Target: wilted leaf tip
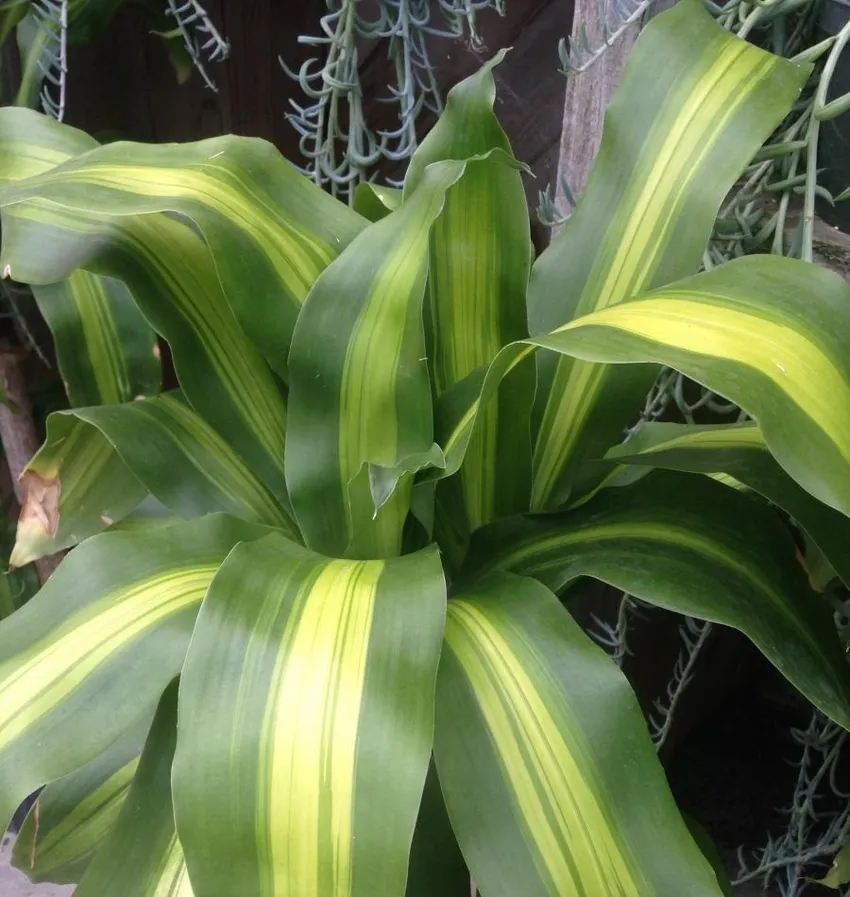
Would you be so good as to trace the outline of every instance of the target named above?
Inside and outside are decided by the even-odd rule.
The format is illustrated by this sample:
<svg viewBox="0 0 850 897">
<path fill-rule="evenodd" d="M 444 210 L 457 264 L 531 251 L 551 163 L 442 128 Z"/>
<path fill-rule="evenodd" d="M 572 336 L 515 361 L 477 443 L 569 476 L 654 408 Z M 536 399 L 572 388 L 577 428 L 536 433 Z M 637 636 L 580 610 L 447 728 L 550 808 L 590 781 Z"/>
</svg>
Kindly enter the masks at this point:
<svg viewBox="0 0 850 897">
<path fill-rule="evenodd" d="M 25 470 L 21 476 L 20 481 L 24 497 L 18 521 L 18 529 L 16 543 L 10 559 L 10 567 L 16 567 L 31 560 L 29 547 L 33 540 L 41 541 L 46 537 L 53 538 L 56 534 L 59 522 L 59 501 L 61 488 L 59 478 L 46 478 L 31 470 Z"/>
</svg>

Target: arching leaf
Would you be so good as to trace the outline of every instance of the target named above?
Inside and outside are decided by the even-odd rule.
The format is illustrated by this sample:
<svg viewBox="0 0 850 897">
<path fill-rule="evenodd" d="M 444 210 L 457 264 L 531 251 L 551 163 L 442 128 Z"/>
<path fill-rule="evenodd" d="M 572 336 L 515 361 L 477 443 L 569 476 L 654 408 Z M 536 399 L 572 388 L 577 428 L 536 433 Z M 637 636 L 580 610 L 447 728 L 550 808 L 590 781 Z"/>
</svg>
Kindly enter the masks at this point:
<svg viewBox="0 0 850 897">
<path fill-rule="evenodd" d="M 837 723 L 850 727 L 850 672 L 833 625 L 830 607 L 811 589 L 802 566 L 795 560 L 796 546 L 775 512 L 760 499 L 735 491 L 704 476 L 659 470 L 630 486 L 603 490 L 575 511 L 507 519 L 480 531 L 471 548 L 469 575 L 500 568 L 539 579 L 556 592 L 581 576 L 591 576 L 657 606 L 740 629 L 794 686 Z"/>
<path fill-rule="evenodd" d="M 291 538 L 301 541 L 292 520 L 246 463 L 231 449 L 227 441 L 188 406 L 180 391 L 147 400 L 120 405 L 86 408 L 60 414 L 88 424 L 100 432 L 116 450 L 118 455 L 149 492 L 174 511 L 186 518 L 217 512 L 223 512 L 253 522 L 279 527 Z"/>
<path fill-rule="evenodd" d="M 137 769 L 141 750 L 150 727 L 151 719 L 149 713 L 96 759 L 46 787 L 30 810 L 16 838 L 12 856 L 13 862 L 32 882 L 74 883 L 79 882 L 92 857 L 100 848 L 118 817 Z"/>
<path fill-rule="evenodd" d="M 87 869 L 75 893 L 76 897 L 101 897 L 112 894 L 130 897 L 195 897 L 175 828 L 171 791 L 171 769 L 176 738 L 177 716 L 177 683 L 173 682 L 164 692 L 142 753 L 137 772 L 115 824 L 107 836 L 102 847 Z"/>
<path fill-rule="evenodd" d="M 633 296 L 696 272 L 722 200 L 756 151 L 785 116 L 811 70 L 763 51 L 720 28 L 698 0 L 685 0 L 651 21 L 642 31 L 627 64 L 620 87 L 607 107 L 601 148 L 588 182 L 564 229 L 534 265 L 529 290 L 529 319 L 531 334 L 538 337 L 571 320 L 613 306 Z M 615 441 L 648 390 L 656 374 L 648 369 L 613 369 L 572 357 L 540 356 L 539 425 L 534 456 L 533 509 L 557 506 L 566 497 L 575 468 L 585 460 L 599 457 Z"/>
<path fill-rule="evenodd" d="M 435 758 L 451 821 L 480 892 L 495 897 L 558 897 L 575 894 L 644 897 L 720 897 L 715 875 L 692 840 L 670 794 L 636 698 L 623 674 L 583 632 L 548 589 L 532 580 L 500 572 L 459 591 L 449 603 L 444 650 L 438 677 Z"/>
<path fill-rule="evenodd" d="M 20 567 L 36 559 L 72 546 L 120 521 L 140 503 L 146 494 L 146 489 L 128 468 L 105 437 L 98 431 L 65 414 L 52 414 L 47 419 L 47 439 L 20 476 L 24 497 L 10 560 L 11 567 Z"/>
<path fill-rule="evenodd" d="M 242 329 L 278 373 L 284 376 L 292 331 L 301 305 L 317 276 L 366 224 L 366 220 L 298 174 L 270 143 L 252 138 L 224 136 L 192 143 L 159 145 L 119 142 L 97 148 L 43 175 L 7 188 L 0 200 L 5 216 L 26 214 L 31 217 L 40 201 L 48 200 L 67 222 L 71 211 L 86 214 L 92 229 L 119 234 L 132 227 L 127 219 L 165 211 L 192 221 L 216 261 L 209 265 Z M 33 282 L 47 282 L 34 273 Z"/>
<path fill-rule="evenodd" d="M 850 407 L 850 367 L 841 336 L 850 331 L 850 287 L 835 273 L 797 260 L 771 256 L 750 256 L 578 319 L 546 335 L 506 347 L 488 369 L 471 375 L 440 400 L 436 413 L 438 440 L 446 455 L 446 474 L 457 471 L 480 407 L 491 401 L 501 379 L 537 347 L 583 360 L 613 364 L 648 362 L 668 365 L 737 404 L 758 421 L 769 451 L 790 476 L 820 501 L 850 517 L 850 428 L 845 424 Z"/>
<path fill-rule="evenodd" d="M 722 472 L 778 505 L 806 530 L 843 580 L 850 584 L 850 558 L 846 549 L 850 542 L 850 519 L 815 499 L 782 470 L 770 454 L 761 432 L 756 424 L 700 426 L 679 425 L 670 423 L 652 423 L 644 426 L 630 442 L 610 452 L 608 457 L 620 464 L 639 467 L 654 467 L 711 474 Z"/>
<path fill-rule="evenodd" d="M 237 542 L 262 536 L 270 530 L 217 514 L 148 532 L 106 533 L 91 539 L 71 552 L 37 595 L 0 625 L 0 764 L 5 772 L 0 783 L 0 819 L 8 820 L 22 800 L 40 786 L 75 771 L 98 756 L 136 722 L 181 668 L 199 604 L 220 563 Z"/>
<path fill-rule="evenodd" d="M 431 752 L 434 688 L 445 614 L 445 584 L 438 554 L 433 549 L 385 561 L 350 561 L 325 559 L 276 536 L 237 547 L 223 565 L 204 601 L 181 678 L 179 732 L 173 775 L 177 828 L 195 890 L 205 897 L 232 897 L 235 893 L 270 897 L 338 895 L 342 897 L 404 897 L 409 851 Z"/>
<path fill-rule="evenodd" d="M 63 282 L 33 287 L 33 295 L 53 335 L 60 370 L 70 402 L 77 406 L 128 401 L 139 395 L 152 395 L 159 391 L 161 375 L 159 354 L 155 347 L 155 335 L 142 316 L 126 286 L 112 278 L 102 278 L 84 271 L 74 271 Z M 0 110 L 0 185 L 42 173 L 97 146 L 97 142 L 85 133 L 58 123 L 51 118 L 28 109 L 9 107 Z"/>
</svg>

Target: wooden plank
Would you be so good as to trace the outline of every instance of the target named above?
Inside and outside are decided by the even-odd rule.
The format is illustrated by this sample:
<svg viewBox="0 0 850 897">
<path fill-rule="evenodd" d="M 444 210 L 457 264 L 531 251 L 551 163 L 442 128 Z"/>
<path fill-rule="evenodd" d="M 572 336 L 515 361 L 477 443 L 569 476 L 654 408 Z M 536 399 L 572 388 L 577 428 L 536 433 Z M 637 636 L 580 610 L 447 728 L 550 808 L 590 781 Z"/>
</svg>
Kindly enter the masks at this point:
<svg viewBox="0 0 850 897">
<path fill-rule="evenodd" d="M 554 0 L 528 23 L 516 40 L 504 63 L 496 71 L 497 98 L 496 110 L 503 127 L 509 135 L 515 155 L 531 166 L 541 183 L 538 190 L 545 186 L 543 169 L 537 165 L 560 137 L 561 127 L 560 114 L 563 104 L 567 83 L 558 66 L 557 46 L 560 39 L 572 26 L 573 0 Z"/>
<path fill-rule="evenodd" d="M 565 96 L 560 153 L 557 171 L 556 205 L 565 212 L 569 210 L 569 203 L 561 184 L 565 181 L 576 199 L 584 188 L 601 142 L 605 109 L 619 83 L 629 55 L 640 31 L 641 23 L 636 22 L 625 30 L 589 69 L 569 76 Z M 577 0 L 571 35 L 573 41 L 579 40 L 582 24 L 590 47 L 594 49 L 603 45 L 603 35 L 599 20 L 599 0 Z M 660 0 L 652 6 L 651 18 L 672 6 L 675 0 Z"/>
<path fill-rule="evenodd" d="M 837 227 L 829 224 L 815 216 L 813 234 L 813 261 L 818 265 L 829 268 L 850 282 L 850 235 L 843 232 Z M 801 207 L 790 211 L 786 219 L 786 245 L 790 242 L 802 214 Z"/>
<path fill-rule="evenodd" d="M 562 183 L 566 182 L 574 196 L 578 197 L 584 188 L 601 142 L 603 122 L 605 109 L 619 83 L 626 61 L 640 30 L 640 23 L 634 23 L 588 70 L 568 76 L 565 96 L 557 177 L 556 203 L 561 210 L 568 211 L 569 205 Z M 598 17 L 599 0 L 577 0 L 571 35 L 573 41 L 579 41 L 581 27 L 584 26 L 589 44 L 594 48 L 602 44 L 603 36 Z"/>
<path fill-rule="evenodd" d="M 816 216 L 814 220 L 813 235 L 813 260 L 816 264 L 831 269 L 850 282 L 850 235 Z M 794 196 L 790 201 L 785 221 L 785 248 L 792 244 L 802 213 L 802 199 Z M 780 207 L 778 201 L 772 198 L 764 198 L 760 204 L 768 218 Z"/>
<path fill-rule="evenodd" d="M 187 141 L 230 132 L 272 140 L 290 159 L 297 153 L 297 135 L 285 119 L 290 97 L 300 98 L 300 88 L 281 70 L 277 56 L 282 55 L 296 69 L 312 50 L 297 43 L 298 33 L 315 33 L 324 0 L 307 0 L 296 7 L 273 0 L 207 0 L 205 7 L 232 47 L 228 61 L 208 67 L 220 90 L 217 94 L 207 88 L 195 73 L 186 84 L 179 86 L 161 40 L 150 34 L 150 23 L 140 8 L 126 3 L 101 39 L 70 48 L 69 71 L 68 122 L 91 132 L 116 131 L 129 139 L 145 141 Z"/>
</svg>

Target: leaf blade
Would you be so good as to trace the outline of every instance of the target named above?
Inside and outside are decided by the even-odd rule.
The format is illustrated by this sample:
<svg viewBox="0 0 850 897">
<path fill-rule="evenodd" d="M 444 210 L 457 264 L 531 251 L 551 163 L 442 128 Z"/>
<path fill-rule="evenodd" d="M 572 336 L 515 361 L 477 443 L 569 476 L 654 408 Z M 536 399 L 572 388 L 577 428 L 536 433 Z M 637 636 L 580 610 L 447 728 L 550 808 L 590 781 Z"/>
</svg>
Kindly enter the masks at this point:
<svg viewBox="0 0 850 897">
<path fill-rule="evenodd" d="M 121 282 L 113 278 L 96 276 L 84 271 L 77 271 L 60 283 L 32 287 L 33 296 L 54 337 L 58 365 L 71 406 L 121 403 L 157 394 L 160 388 L 161 374 L 160 354 L 155 335 L 139 311 L 128 288 Z"/>
<path fill-rule="evenodd" d="M 609 106 L 599 156 L 584 193 L 564 229 L 534 266 L 529 291 L 529 317 L 532 335 L 541 334 L 569 321 L 695 272 L 723 198 L 753 154 L 785 116 L 807 77 L 808 69 L 772 56 L 725 32 L 698 3 L 685 2 L 655 18 L 643 29 L 628 63 L 620 89 Z M 609 369 L 574 359 L 539 359 L 541 387 L 540 423 L 535 447 L 533 509 L 553 508 L 566 493 L 577 464 L 601 455 L 617 437 L 652 382 L 652 371 Z"/>
<path fill-rule="evenodd" d="M 550 515 L 511 518 L 482 531 L 470 559 L 470 576 L 495 567 L 534 577 L 557 592 L 580 576 L 592 576 L 658 606 L 742 630 L 780 672 L 826 714 L 843 725 L 850 723 L 849 674 L 828 608 L 811 589 L 802 566 L 795 561 L 795 544 L 773 511 L 761 501 L 702 476 L 658 471 L 629 486 L 604 490 L 575 510 Z"/>
<path fill-rule="evenodd" d="M 33 295 L 54 337 L 58 363 L 71 405 L 84 405 L 128 401 L 140 394 L 151 395 L 159 391 L 161 368 L 154 334 L 138 310 L 126 286 L 110 278 L 102 278 L 83 272 L 75 272 L 62 282 L 33 288 Z M 0 110 L 0 185 L 40 174 L 97 146 L 97 142 L 86 134 L 27 109 L 8 107 Z"/>
<path fill-rule="evenodd" d="M 169 685 L 162 696 L 140 759 L 137 772 L 114 827 L 108 835 L 102 848 L 87 869 L 76 892 L 81 897 L 98 897 L 103 894 L 120 893 L 132 897 L 194 897 L 180 843 L 175 830 L 170 777 L 176 734 L 177 710 L 177 682 Z"/>
<path fill-rule="evenodd" d="M 12 856 L 13 863 L 33 882 L 78 883 L 92 857 L 98 850 L 118 817 L 138 767 L 139 756 L 151 723 L 150 716 L 143 716 L 140 722 L 130 730 L 104 753 L 80 769 L 47 786 L 38 797 L 36 805 L 29 812 L 16 838 Z"/>
<path fill-rule="evenodd" d="M 833 508 L 850 516 L 850 482 L 845 478 L 850 458 L 850 437 L 843 420 L 844 409 L 850 408 L 850 366 L 846 364 L 840 337 L 850 322 L 847 300 L 850 290 L 841 278 L 824 269 L 783 257 L 751 256 L 577 320 L 538 340 L 538 345 L 593 359 L 603 357 L 610 362 L 651 361 L 667 364 L 736 403 L 759 422 L 767 446 L 780 465 L 807 491 Z M 812 304 L 803 310 L 799 299 L 811 296 Z"/>
<path fill-rule="evenodd" d="M 46 441 L 23 471 L 21 481 L 24 497 L 18 522 L 15 543 L 10 556 L 10 566 L 20 567 L 36 559 L 75 545 L 125 517 L 141 502 L 146 493 L 145 488 L 127 467 L 106 439 L 99 432 L 80 423 L 71 416 L 59 413 L 48 416 Z"/>
<path fill-rule="evenodd" d="M 774 256 L 749 256 L 572 321 L 549 334 L 505 347 L 486 371 L 476 372 L 443 396 L 436 410 L 438 440 L 446 456 L 446 476 L 458 469 L 481 407 L 492 401 L 501 379 L 537 348 L 596 363 L 627 365 L 638 363 L 668 365 L 743 408 L 759 423 L 768 449 L 785 472 L 819 501 L 850 517 L 850 438 L 843 423 L 844 409 L 850 409 L 850 373 L 839 336 L 850 327 L 847 284 L 831 272 L 800 261 Z"/>
<path fill-rule="evenodd" d="M 104 216 L 134 216 L 165 212 L 174 213 L 194 222 L 215 259 L 214 268 L 238 323 L 277 373 L 286 377 L 286 359 L 296 316 L 316 276 L 364 226 L 367 221 L 299 175 L 271 144 L 255 138 L 223 136 L 186 144 L 153 145 L 119 142 L 100 147 L 46 175 L 6 192 L 4 204 L 25 202 L 35 196 Z M 270 298 L 265 304 L 254 301 L 257 293 Z"/>
<path fill-rule="evenodd" d="M 462 178 L 448 189 L 443 210 L 432 229 L 426 308 L 429 358 L 436 396 L 484 365 L 488 365 L 507 343 L 527 337 L 525 298 L 533 252 L 520 164 L 511 156 L 511 146 L 493 111 L 496 91 L 493 70 L 504 58 L 504 50 L 449 92 L 444 113 L 416 151 L 405 178 L 405 196 L 414 195 L 428 165 L 447 159 L 471 159 Z M 527 363 L 499 390 L 498 399 L 485 411 L 457 477 L 440 484 L 438 500 L 470 532 L 493 519 L 526 510 L 531 468 L 530 412 L 535 390 L 534 370 Z"/>
<path fill-rule="evenodd" d="M 318 278 L 299 317 L 290 353 L 290 417 L 286 453 L 287 480 L 296 517 L 309 547 L 331 556 L 384 557 L 399 554 L 404 520 L 410 505 L 411 473 L 428 464 L 443 462 L 433 443 L 432 403 L 421 319 L 427 269 L 429 231 L 441 211 L 446 190 L 463 175 L 464 163 L 446 162 L 433 166 L 419 189 L 400 208 L 364 231 Z M 344 292 L 347 300 L 342 305 L 337 298 Z"/>
<path fill-rule="evenodd" d="M 299 541 L 299 536 L 291 519 L 251 469 L 230 447 L 225 439 L 191 408 L 178 390 L 148 400 L 121 405 L 87 408 L 65 413 L 95 427 L 108 439 L 128 468 L 150 492 L 167 507 L 186 518 L 217 512 L 227 513 L 245 520 L 282 528 L 292 540 Z"/>
<path fill-rule="evenodd" d="M 690 837 L 670 795 L 636 699 L 622 674 L 583 633 L 551 593 L 537 582 L 508 574 L 496 574 L 460 591 L 449 603 L 444 654 L 439 671 L 435 747 L 437 767 L 454 827 L 476 881 L 484 892 L 499 897 L 520 893 L 534 897 L 572 893 L 641 895 L 718 894 L 715 876 Z"/>
<path fill-rule="evenodd" d="M 269 367 L 238 325 L 222 290 L 208 246 L 188 225 L 162 215 L 104 216 L 96 203 L 81 197 L 79 206 L 46 202 L 41 193 L 23 205 L 4 206 L 2 195 L 3 245 L 0 263 L 22 281 L 38 284 L 58 281 L 80 267 L 125 281 L 149 324 L 168 341 L 182 389 L 193 406 L 230 441 L 241 456 L 253 466 L 276 496 L 286 498 L 283 463 L 286 411 L 284 400 Z M 41 183 L 37 178 L 24 184 Z"/>
<path fill-rule="evenodd" d="M 753 424 L 703 427 L 672 424 L 647 424 L 629 443 L 609 452 L 608 457 L 622 464 L 655 467 L 708 474 L 725 473 L 779 506 L 806 530 L 844 581 L 850 580 L 850 570 L 845 549 L 850 539 L 850 519 L 820 502 L 799 486 L 773 459 L 758 427 Z"/>
<path fill-rule="evenodd" d="M 146 533 L 105 533 L 88 541 L 69 554 L 41 591 L 17 612 L 0 623 L 0 676 L 4 697 L 0 711 L 0 817 L 8 820 L 23 799 L 41 785 L 67 774 L 95 758 L 130 727 L 180 669 L 199 604 L 218 566 L 237 541 L 263 536 L 270 530 L 218 514 L 201 519 L 177 523 Z M 54 750 L 58 738 L 64 751 Z"/>
<path fill-rule="evenodd" d="M 430 755 L 434 684 L 445 610 L 445 585 L 436 551 L 430 550 L 388 561 L 339 561 L 321 557 L 274 536 L 255 544 L 239 546 L 227 559 L 205 601 L 181 679 L 179 736 L 173 775 L 177 824 L 191 876 L 199 892 L 212 897 L 239 892 L 273 897 L 286 894 L 403 895 L 408 854 Z M 230 769 L 222 789 L 209 790 L 210 776 L 218 776 Z M 247 593 L 255 596 L 254 608 L 239 598 Z M 217 737 L 210 739 L 209 721 L 214 719 Z M 241 627 L 250 637 L 236 636 Z"/>
</svg>

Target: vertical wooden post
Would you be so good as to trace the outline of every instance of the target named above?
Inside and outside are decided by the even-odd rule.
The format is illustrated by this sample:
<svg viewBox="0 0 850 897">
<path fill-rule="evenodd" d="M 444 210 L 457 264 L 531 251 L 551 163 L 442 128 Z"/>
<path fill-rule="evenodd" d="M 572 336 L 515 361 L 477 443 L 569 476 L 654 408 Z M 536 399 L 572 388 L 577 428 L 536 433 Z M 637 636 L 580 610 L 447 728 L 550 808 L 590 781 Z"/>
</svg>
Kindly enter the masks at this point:
<svg viewBox="0 0 850 897">
<path fill-rule="evenodd" d="M 569 204 L 561 183 L 566 182 L 575 197 L 579 196 L 584 187 L 600 145 L 605 108 L 619 83 L 625 63 L 640 30 L 640 23 L 636 22 L 587 70 L 569 76 L 567 80 L 557 175 L 556 203 L 560 209 L 567 209 Z M 591 47 L 599 46 L 603 40 L 598 18 L 598 0 L 576 0 L 571 39 L 577 42 L 583 25 Z"/>
<path fill-rule="evenodd" d="M 567 209 L 569 205 L 561 185 L 565 181 L 576 199 L 583 191 L 601 142 L 605 109 L 619 83 L 627 60 L 641 29 L 641 21 L 633 23 L 586 71 L 568 76 L 566 89 L 557 177 L 556 202 L 559 209 Z M 583 25 L 589 45 L 594 48 L 602 45 L 604 41 L 599 19 L 599 3 L 606 0 L 576 0 L 571 37 L 571 41 L 578 42 Z M 656 15 L 673 5 L 674 0 L 659 0 L 646 15 Z"/>
</svg>

